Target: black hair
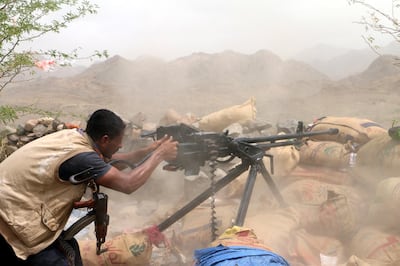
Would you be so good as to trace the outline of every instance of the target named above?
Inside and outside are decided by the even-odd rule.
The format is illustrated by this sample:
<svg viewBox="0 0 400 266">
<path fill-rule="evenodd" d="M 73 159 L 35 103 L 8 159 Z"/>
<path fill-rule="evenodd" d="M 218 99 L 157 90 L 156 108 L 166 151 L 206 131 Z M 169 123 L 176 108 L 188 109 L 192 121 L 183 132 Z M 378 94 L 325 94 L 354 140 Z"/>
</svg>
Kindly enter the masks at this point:
<svg viewBox="0 0 400 266">
<path fill-rule="evenodd" d="M 105 109 L 99 109 L 92 113 L 87 122 L 86 133 L 95 141 L 100 139 L 103 135 L 108 135 L 111 139 L 121 135 L 124 131 L 126 126 L 122 119 L 112 111 Z"/>
</svg>

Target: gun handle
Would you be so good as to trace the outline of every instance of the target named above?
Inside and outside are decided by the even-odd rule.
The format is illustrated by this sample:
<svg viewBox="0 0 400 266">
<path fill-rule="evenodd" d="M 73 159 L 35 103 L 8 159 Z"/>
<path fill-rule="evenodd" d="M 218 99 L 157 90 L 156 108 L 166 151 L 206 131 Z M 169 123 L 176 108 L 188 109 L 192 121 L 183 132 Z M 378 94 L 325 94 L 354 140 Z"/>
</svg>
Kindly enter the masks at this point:
<svg viewBox="0 0 400 266">
<path fill-rule="evenodd" d="M 93 208 L 95 205 L 95 200 L 93 199 L 91 199 L 87 201 L 83 201 L 75 202 L 73 204 L 73 208 L 75 209 L 87 207 L 88 208 Z"/>
</svg>

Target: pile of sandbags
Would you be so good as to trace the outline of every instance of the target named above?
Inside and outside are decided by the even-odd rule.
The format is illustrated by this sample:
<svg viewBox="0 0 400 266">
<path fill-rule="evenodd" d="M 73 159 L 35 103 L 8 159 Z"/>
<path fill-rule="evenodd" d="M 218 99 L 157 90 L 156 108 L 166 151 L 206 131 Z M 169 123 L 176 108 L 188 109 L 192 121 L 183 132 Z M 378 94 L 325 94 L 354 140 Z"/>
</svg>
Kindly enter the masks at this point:
<svg viewBox="0 0 400 266">
<path fill-rule="evenodd" d="M 299 162 L 293 170 L 278 178 L 273 176 L 285 201 L 290 208 L 276 208 L 271 210 L 270 206 L 265 206 L 266 212 L 247 218 L 245 225 L 255 230 L 260 238 L 275 252 L 282 255 L 293 265 L 321 265 L 327 260 L 331 260 L 332 265 L 353 265 L 358 262 L 368 265 L 394 265 L 398 262 L 396 233 L 381 227 L 372 227 L 367 218 L 377 217 L 375 225 L 389 223 L 396 228 L 399 216 L 394 215 L 396 204 L 388 204 L 388 200 L 383 201 L 386 208 L 371 208 L 375 187 L 365 185 L 363 181 L 366 177 L 356 170 L 369 164 L 379 169 L 380 175 L 368 171 L 378 181 L 388 177 L 399 170 L 400 165 L 399 154 L 399 143 L 388 136 L 388 131 L 371 120 L 347 117 L 325 117 L 315 121 L 307 130 L 312 131 L 324 131 L 334 127 L 340 131 L 338 135 L 321 135 L 310 137 L 299 149 Z M 385 190 L 384 195 L 392 195 L 391 200 L 400 190 L 400 184 L 395 186 L 392 180 L 391 189 L 379 187 L 380 191 Z M 385 237 L 392 239 L 390 252 L 384 250 Z M 372 235 L 376 236 L 379 241 L 373 242 Z M 372 241 L 364 240 L 363 237 L 368 237 Z M 385 218 L 392 216 L 393 220 Z M 382 216 L 386 221 L 382 223 Z"/>
<path fill-rule="evenodd" d="M 378 183 L 375 190 L 371 195 L 369 199 L 368 211 L 368 215 L 365 216 L 360 228 L 347 244 L 348 253 L 352 256 L 342 265 L 351 266 L 349 265 L 382 266 L 392 266 L 400 264 L 400 245 L 399 222 L 400 216 L 398 211 L 398 207 L 400 202 L 400 177 L 392 177 L 384 179 Z"/>
<path fill-rule="evenodd" d="M 384 265 L 397 265 L 400 255 L 398 251 L 399 240 L 397 222 L 400 217 L 396 215 L 400 188 L 400 181 L 390 179 L 388 175 L 398 172 L 400 166 L 399 155 L 399 143 L 388 135 L 388 131 L 371 120 L 347 117 L 324 117 L 314 122 L 308 130 L 312 131 L 339 128 L 339 135 L 312 136 L 300 147 L 289 146 L 269 149 L 268 153 L 273 155 L 274 162 L 277 167 L 272 177 L 276 183 L 285 201 L 289 207 L 283 208 L 277 204 L 267 187 L 262 202 L 250 202 L 257 205 L 258 212 L 247 215 L 244 226 L 253 230 L 269 250 L 284 257 L 291 265 L 322 265 L 327 262 L 336 265 Z M 195 244 L 189 239 L 201 239 L 204 246 L 210 234 L 208 224 L 210 210 L 203 206 L 183 218 L 182 231 L 176 231 L 177 235 L 181 234 L 181 247 L 186 243 Z M 379 185 L 375 193 L 375 187 L 365 187 L 363 180 L 365 176 L 356 171 L 366 165 L 373 165 L 383 174 L 374 176 L 377 182 L 383 179 L 386 183 Z M 246 172 L 230 184 L 236 187 L 224 196 L 231 197 L 233 205 L 242 194 L 248 173 Z M 217 213 L 221 222 L 219 229 L 224 228 L 232 215 L 230 211 L 231 206 L 220 205 Z M 227 239 L 217 244 L 228 246 L 237 240 Z M 268 171 L 272 170 L 269 166 L 269 158 L 265 157 L 264 161 Z M 198 224 L 192 223 L 195 219 L 202 222 Z"/>
<path fill-rule="evenodd" d="M 300 150 L 302 163 L 307 164 L 337 168 L 342 168 L 347 167 L 348 163 L 351 161 L 350 154 L 355 153 L 363 145 L 375 138 L 384 134 L 387 134 L 387 130 L 382 127 L 377 123 L 368 119 L 352 117 L 343 117 L 327 116 L 318 119 L 311 124 L 307 130 L 311 132 L 326 130 L 333 128 L 338 128 L 338 134 L 330 135 L 329 134 L 312 136 Z"/>
</svg>

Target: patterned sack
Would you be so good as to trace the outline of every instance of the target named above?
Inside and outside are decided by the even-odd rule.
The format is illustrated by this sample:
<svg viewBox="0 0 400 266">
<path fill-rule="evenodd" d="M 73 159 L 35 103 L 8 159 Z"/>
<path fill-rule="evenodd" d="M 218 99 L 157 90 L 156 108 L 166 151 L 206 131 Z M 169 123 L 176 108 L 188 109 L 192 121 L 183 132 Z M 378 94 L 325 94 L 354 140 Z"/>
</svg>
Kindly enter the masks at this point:
<svg viewBox="0 0 400 266">
<path fill-rule="evenodd" d="M 314 136 L 310 139 L 318 141 L 333 141 L 341 143 L 346 143 L 349 141 L 351 141 L 361 145 L 366 143 L 372 139 L 382 134 L 387 133 L 387 130 L 380 125 L 373 121 L 366 119 L 354 117 L 342 117 L 326 116 L 318 119 L 311 125 L 310 130 L 311 131 L 327 130 L 330 128 L 338 128 L 339 133 L 335 135 L 322 135 Z"/>
<path fill-rule="evenodd" d="M 357 231 L 363 218 L 367 212 L 365 201 L 365 195 L 353 187 L 349 186 L 338 185 L 325 183 L 314 180 L 300 180 L 289 185 L 282 189 L 282 195 L 286 202 L 299 209 L 302 213 L 302 218 L 303 224 L 310 232 L 332 237 L 349 237 Z"/>
<path fill-rule="evenodd" d="M 117 265 L 142 265 L 140 266 L 149 265 L 152 252 L 152 244 L 150 243 L 146 234 L 141 232 L 122 234 L 105 242 L 101 247 L 108 249 L 99 255 L 96 254 L 96 240 L 78 240 L 82 259 L 84 266 L 95 266 L 102 265 L 106 266 Z"/>
<path fill-rule="evenodd" d="M 360 258 L 364 260 L 374 260 L 374 264 L 371 265 L 400 265 L 400 236 L 386 232 L 385 232 L 377 228 L 371 227 L 362 227 L 358 232 L 352 240 L 350 245 L 351 253 Z"/>
<path fill-rule="evenodd" d="M 342 168 L 348 166 L 349 157 L 348 152 L 343 144 L 337 142 L 329 141 L 312 141 L 310 140 L 300 147 L 300 162 L 306 164 L 331 167 L 334 168 Z"/>
</svg>

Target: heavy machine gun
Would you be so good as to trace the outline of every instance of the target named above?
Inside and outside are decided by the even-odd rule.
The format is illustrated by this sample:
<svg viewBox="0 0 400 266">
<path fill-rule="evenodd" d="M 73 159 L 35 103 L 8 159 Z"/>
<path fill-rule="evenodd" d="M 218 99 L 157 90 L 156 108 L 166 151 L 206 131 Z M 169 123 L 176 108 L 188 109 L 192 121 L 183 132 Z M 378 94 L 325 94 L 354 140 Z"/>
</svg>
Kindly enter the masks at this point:
<svg viewBox="0 0 400 266">
<path fill-rule="evenodd" d="M 317 135 L 330 134 L 337 134 L 339 129 L 331 129 L 323 131 L 305 131 L 303 123 L 299 121 L 296 133 L 290 134 L 248 138 L 232 138 L 226 133 L 204 132 L 185 124 L 166 126 L 161 126 L 154 132 L 142 135 L 142 137 L 151 137 L 155 139 L 160 139 L 167 134 L 179 142 L 177 158 L 163 167 L 167 170 L 184 170 L 185 175 L 197 175 L 206 162 L 226 163 L 238 157 L 242 161 L 228 172 L 227 175 L 218 180 L 192 200 L 159 224 L 152 228 L 153 232 L 162 232 L 246 171 L 250 170 L 248 176 L 234 225 L 243 226 L 257 174 L 261 173 L 273 194 L 281 206 L 285 206 L 286 204 L 263 162 L 263 156 L 269 156 L 271 160 L 271 170 L 273 170 L 273 158 L 266 153 L 270 148 L 292 145 L 301 145 L 305 138 Z M 88 213 L 63 232 L 64 239 L 68 240 L 89 224 L 94 222 L 97 242 L 97 255 L 102 252 L 101 246 L 105 241 L 109 219 L 107 212 L 107 195 L 99 192 L 99 187 L 94 181 L 95 176 L 90 168 L 70 177 L 70 182 L 77 185 L 88 181 L 93 193 L 92 200 L 76 203 L 75 208 L 86 208 L 91 209 Z M 121 163 L 133 169 L 145 161 L 149 155 L 135 166 L 123 160 L 108 162 L 113 165 Z M 214 238 L 215 229 L 212 228 Z"/>
<path fill-rule="evenodd" d="M 249 169 L 249 172 L 245 187 L 235 221 L 233 225 L 243 226 L 257 174 L 261 173 L 275 197 L 281 206 L 287 206 L 272 178 L 265 166 L 263 160 L 264 156 L 272 157 L 266 153 L 270 148 L 292 145 L 299 145 L 303 143 L 304 139 L 315 135 L 334 134 L 338 134 L 338 129 L 334 128 L 322 131 L 306 131 L 302 122 L 300 121 L 297 126 L 296 133 L 270 136 L 249 138 L 245 137 L 239 138 L 233 138 L 229 136 L 229 132 L 222 133 L 208 132 L 203 132 L 193 127 L 183 124 L 159 127 L 154 133 L 145 136 L 152 136 L 159 139 L 166 135 L 171 136 L 179 142 L 178 147 L 178 154 L 176 159 L 169 162 L 164 168 L 170 170 L 184 170 L 185 175 L 194 175 L 198 174 L 201 166 L 204 166 L 206 161 L 213 161 L 219 163 L 229 162 L 235 158 L 239 158 L 241 162 L 228 172 L 227 175 L 216 181 L 211 186 L 165 220 L 158 225 L 157 229 L 161 232 L 166 229 L 202 203 L 215 193 L 227 185 L 243 173 Z M 271 167 L 274 163 L 271 159 Z"/>
<path fill-rule="evenodd" d="M 165 168 L 171 170 L 184 170 L 186 175 L 198 175 L 201 166 L 204 166 L 206 161 L 210 161 L 213 158 L 222 163 L 231 161 L 236 157 L 246 161 L 260 160 L 264 156 L 268 156 L 265 152 L 274 147 L 293 145 L 300 145 L 304 138 L 317 135 L 328 134 L 338 134 L 338 129 L 332 129 L 325 131 L 315 131 L 305 132 L 303 123 L 299 122 L 297 128 L 296 133 L 292 134 L 277 135 L 262 137 L 244 138 L 233 138 L 228 135 L 228 130 L 224 133 L 207 132 L 203 132 L 195 128 L 185 124 L 158 127 L 157 131 L 143 136 L 151 136 L 159 139 L 166 135 L 174 137 L 172 138 L 179 142 L 178 154 L 176 159 L 170 162 Z"/>
</svg>

